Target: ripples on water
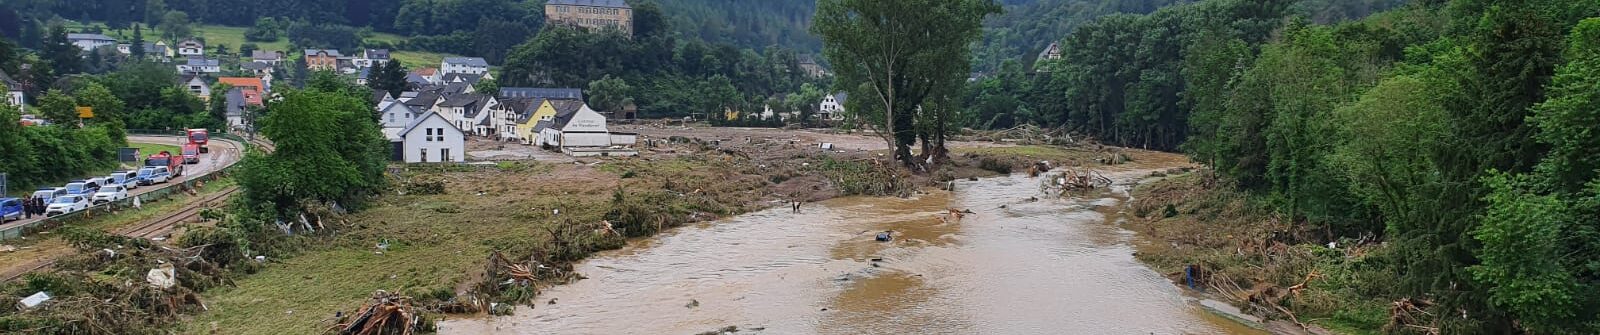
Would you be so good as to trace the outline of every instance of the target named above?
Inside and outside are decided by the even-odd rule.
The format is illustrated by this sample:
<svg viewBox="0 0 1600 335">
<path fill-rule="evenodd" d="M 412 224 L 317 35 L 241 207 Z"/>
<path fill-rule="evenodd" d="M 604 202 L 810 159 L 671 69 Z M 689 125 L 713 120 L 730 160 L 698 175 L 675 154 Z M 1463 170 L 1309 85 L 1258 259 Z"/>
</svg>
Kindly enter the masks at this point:
<svg viewBox="0 0 1600 335">
<path fill-rule="evenodd" d="M 692 334 L 734 325 L 750 333 L 775 334 L 1226 334 L 1252 332 L 1198 310 L 1169 282 L 1132 258 L 1131 234 L 1104 221 L 1121 201 L 1108 195 L 1091 199 L 1027 199 L 1039 195 L 1036 180 L 1016 176 L 958 183 L 956 193 L 938 192 L 910 199 L 844 198 L 804 206 L 802 214 L 790 214 L 787 207 L 759 212 L 671 232 L 628 248 L 597 255 L 576 268 L 589 279 L 545 291 L 536 308 L 520 307 L 514 317 L 454 320 L 441 323 L 442 334 Z M 939 219 L 948 207 L 976 211 L 961 221 L 946 223 Z M 896 239 L 890 243 L 874 242 L 875 233 L 893 229 Z"/>
</svg>

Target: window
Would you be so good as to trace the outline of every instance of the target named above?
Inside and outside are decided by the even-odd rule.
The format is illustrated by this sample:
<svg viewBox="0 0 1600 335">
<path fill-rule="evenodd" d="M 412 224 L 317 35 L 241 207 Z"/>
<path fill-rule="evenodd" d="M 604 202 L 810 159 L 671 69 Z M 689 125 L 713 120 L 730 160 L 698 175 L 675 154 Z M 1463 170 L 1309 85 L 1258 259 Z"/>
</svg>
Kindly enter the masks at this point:
<svg viewBox="0 0 1600 335">
<path fill-rule="evenodd" d="M 440 151 L 441 161 L 447 162 L 449 161 L 453 161 L 453 156 L 450 155 L 450 150 L 447 148 L 441 148 Z"/>
</svg>

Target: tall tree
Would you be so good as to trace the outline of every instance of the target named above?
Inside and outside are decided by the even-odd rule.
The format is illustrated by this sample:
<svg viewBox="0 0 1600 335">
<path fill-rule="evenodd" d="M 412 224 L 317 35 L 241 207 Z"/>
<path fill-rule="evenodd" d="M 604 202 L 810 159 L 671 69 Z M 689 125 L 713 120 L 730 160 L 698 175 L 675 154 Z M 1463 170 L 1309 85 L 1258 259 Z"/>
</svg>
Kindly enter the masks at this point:
<svg viewBox="0 0 1600 335">
<path fill-rule="evenodd" d="M 825 56 L 835 67 L 838 88 L 846 88 L 869 85 L 872 95 L 856 97 L 873 101 L 873 109 L 884 114 L 883 122 L 873 125 L 875 130 L 894 150 L 896 158 L 909 165 L 918 164 L 910 149 L 919 136 L 913 126 L 922 103 L 934 94 L 961 83 L 968 73 L 969 45 L 979 36 L 984 16 L 1000 12 L 1000 5 L 992 0 L 820 0 L 817 5 L 817 13 L 813 18 L 813 31 L 823 39 Z M 943 143 L 935 143 L 936 152 L 923 152 L 936 158 L 942 158 Z"/>
<path fill-rule="evenodd" d="M 391 60 L 376 68 L 376 73 L 371 74 L 372 77 L 368 79 L 368 87 L 377 90 L 382 90 L 387 92 L 393 96 L 397 96 L 407 88 L 408 83 L 406 79 L 407 74 L 402 64 L 399 60 Z"/>
<path fill-rule="evenodd" d="M 179 41 L 191 37 L 193 33 L 189 17 L 187 13 L 180 11 L 169 11 L 162 15 L 161 21 L 157 28 L 162 31 L 164 39 L 172 41 Z"/>
<path fill-rule="evenodd" d="M 67 38 L 67 32 L 61 24 L 54 24 L 49 29 L 49 33 L 43 45 L 42 55 L 50 64 L 56 74 L 61 75 L 75 74 L 82 71 L 82 62 L 81 49 L 71 43 Z"/>
<path fill-rule="evenodd" d="M 147 51 L 145 49 L 145 41 L 143 36 L 141 24 L 137 23 L 133 23 L 133 38 L 130 44 L 130 56 L 136 61 L 142 61 Z"/>
<path fill-rule="evenodd" d="M 631 96 L 633 88 L 624 80 L 607 75 L 601 79 L 590 83 L 588 89 L 589 104 L 604 112 L 619 112 L 626 103 L 632 100 Z"/>
</svg>

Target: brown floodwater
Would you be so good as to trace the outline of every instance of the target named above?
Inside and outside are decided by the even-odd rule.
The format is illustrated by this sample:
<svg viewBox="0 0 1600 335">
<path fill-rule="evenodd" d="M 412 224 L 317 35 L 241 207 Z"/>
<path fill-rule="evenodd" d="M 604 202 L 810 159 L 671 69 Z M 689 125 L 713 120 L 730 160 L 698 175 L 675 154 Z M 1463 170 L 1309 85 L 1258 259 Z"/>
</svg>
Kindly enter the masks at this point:
<svg viewBox="0 0 1600 335">
<path fill-rule="evenodd" d="M 750 334 L 1257 334 L 1261 333 L 1204 311 L 1171 282 L 1133 258 L 1133 233 L 1117 227 L 1114 217 L 1125 199 L 1126 188 L 1085 198 L 1028 200 L 1040 195 L 1039 181 L 1021 176 L 957 182 L 956 192 L 933 191 L 910 199 L 850 197 L 806 205 L 795 215 L 786 206 L 676 230 L 652 239 L 635 242 L 625 249 L 600 254 L 576 266 L 588 279 L 546 290 L 535 308 L 519 307 L 514 316 L 485 319 L 457 319 L 440 322 L 441 334 L 693 334 L 734 326 Z M 940 219 L 950 207 L 975 211 L 959 221 Z M 876 232 L 895 231 L 892 242 L 875 242 Z"/>
</svg>

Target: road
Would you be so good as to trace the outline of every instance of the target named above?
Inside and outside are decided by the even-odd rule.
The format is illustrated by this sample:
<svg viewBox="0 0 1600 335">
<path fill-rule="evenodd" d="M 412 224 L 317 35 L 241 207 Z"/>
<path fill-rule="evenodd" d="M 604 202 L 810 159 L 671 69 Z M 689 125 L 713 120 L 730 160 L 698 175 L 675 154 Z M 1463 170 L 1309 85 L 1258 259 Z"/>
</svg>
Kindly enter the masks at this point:
<svg viewBox="0 0 1600 335">
<path fill-rule="evenodd" d="M 242 157 L 243 147 L 240 143 L 213 137 L 208 145 L 209 153 L 203 154 L 199 163 L 195 164 L 185 165 L 183 175 L 165 184 L 142 186 L 128 191 L 130 197 L 141 195 L 160 189 L 173 186 L 189 179 L 228 167 L 235 163 Z M 181 147 L 187 140 L 182 136 L 128 136 L 128 141 L 138 143 L 175 145 Z M 43 217 L 33 217 L 35 218 L 8 222 L 0 226 L 0 230 L 5 230 L 18 226 L 40 221 Z M 32 192 L 21 193 L 22 197 L 30 196 Z"/>
</svg>

